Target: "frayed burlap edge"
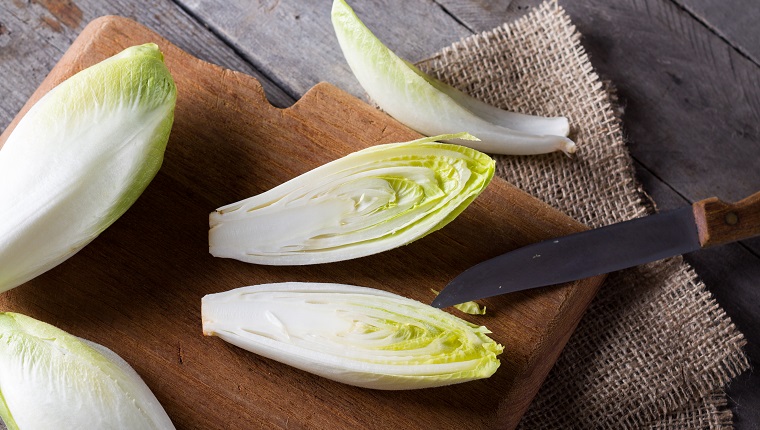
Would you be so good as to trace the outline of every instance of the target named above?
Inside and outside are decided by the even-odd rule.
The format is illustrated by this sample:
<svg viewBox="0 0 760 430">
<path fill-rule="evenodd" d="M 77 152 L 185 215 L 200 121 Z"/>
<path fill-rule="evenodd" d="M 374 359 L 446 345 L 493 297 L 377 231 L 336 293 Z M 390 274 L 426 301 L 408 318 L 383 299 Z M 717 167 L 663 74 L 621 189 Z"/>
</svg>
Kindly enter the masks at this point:
<svg viewBox="0 0 760 430">
<path fill-rule="evenodd" d="M 729 381 L 749 367 L 743 351 L 745 340 L 686 262 L 679 257 L 612 274 L 592 304 L 522 421 L 521 428 L 731 428 L 732 418 L 723 388 Z M 598 78 L 581 44 L 581 36 L 557 1 L 548 1 L 518 21 L 459 41 L 419 65 L 424 70 L 476 97 L 502 108 L 532 114 L 569 117 L 572 127 L 571 136 L 580 148 L 573 158 L 559 153 L 527 157 L 497 156 L 497 172 L 501 177 L 584 223 L 595 227 L 645 215 L 653 208 L 635 178 L 632 162 L 624 143 L 620 117 L 607 86 Z"/>
</svg>

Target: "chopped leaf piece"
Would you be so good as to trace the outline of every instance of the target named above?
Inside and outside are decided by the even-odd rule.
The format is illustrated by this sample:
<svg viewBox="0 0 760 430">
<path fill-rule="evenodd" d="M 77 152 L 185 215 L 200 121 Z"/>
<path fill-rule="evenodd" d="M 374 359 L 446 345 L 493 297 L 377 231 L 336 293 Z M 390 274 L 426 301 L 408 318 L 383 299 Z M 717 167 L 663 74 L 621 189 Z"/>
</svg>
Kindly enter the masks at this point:
<svg viewBox="0 0 760 430">
<path fill-rule="evenodd" d="M 486 315 L 486 306 L 481 306 L 474 301 L 469 301 L 454 305 L 454 307 L 464 313 L 472 315 Z M 431 291 L 437 296 L 440 292 L 436 290 L 431 288 Z"/>
<path fill-rule="evenodd" d="M 486 315 L 486 307 L 480 305 L 473 301 L 469 301 L 461 304 L 454 305 L 455 308 L 467 314 L 474 315 Z"/>
</svg>

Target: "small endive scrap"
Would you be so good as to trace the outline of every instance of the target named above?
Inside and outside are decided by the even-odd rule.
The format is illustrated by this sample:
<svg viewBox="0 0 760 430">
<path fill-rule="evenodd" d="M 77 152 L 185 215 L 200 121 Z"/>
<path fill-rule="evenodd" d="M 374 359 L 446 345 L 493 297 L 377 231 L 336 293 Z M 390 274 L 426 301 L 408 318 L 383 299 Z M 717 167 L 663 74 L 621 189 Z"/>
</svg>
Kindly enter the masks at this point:
<svg viewBox="0 0 760 430">
<path fill-rule="evenodd" d="M 472 324 L 431 306 L 385 291 L 349 285 L 291 282 L 251 286 L 205 296 L 202 300 L 203 334 L 216 336 L 238 347 L 317 375 L 346 384 L 379 390 L 404 390 L 443 386 L 491 377 L 499 366 L 498 356 L 504 348 L 488 337 L 487 328 Z"/>
<path fill-rule="evenodd" d="M 59 264 L 80 250 L 116 220 L 134 203 L 160 168 L 174 117 L 176 87 L 157 46 L 153 43 L 132 47 L 76 74 L 49 91 L 25 114 L 0 150 L 0 292 L 16 287 Z"/>
<path fill-rule="evenodd" d="M 467 207 L 483 190 L 493 177 L 495 165 L 493 159 L 480 152 L 462 146 L 435 142 L 441 139 L 474 138 L 466 134 L 427 137 L 409 142 L 372 146 L 321 166 L 263 193 L 220 208 L 210 214 L 209 249 L 213 256 L 231 258 L 251 263 L 273 265 L 302 265 L 333 262 L 361 257 L 392 249 L 409 243 L 445 226 Z"/>
<path fill-rule="evenodd" d="M 53 326 L 24 315 L 13 313 L 1 313 L 0 321 L 0 416 L 8 430 L 56 430 L 60 429 L 137 430 L 158 430 L 175 428 L 165 411 L 149 388 L 129 364 L 112 351 L 101 345 L 81 339 Z"/>
<path fill-rule="evenodd" d="M 384 111 L 400 122 L 427 136 L 465 131 L 476 136 L 481 140 L 465 143 L 471 147 L 487 153 L 499 154 L 528 155 L 561 151 L 570 154 L 576 151 L 576 144 L 567 137 L 569 130 L 569 121 L 563 117 L 541 117 L 506 111 L 487 104 L 456 89 L 426 74 L 410 63 L 400 58 L 382 43 L 361 21 L 345 0 L 334 0 L 332 11 L 332 23 L 342 51 L 354 75 L 372 100 Z"/>
</svg>

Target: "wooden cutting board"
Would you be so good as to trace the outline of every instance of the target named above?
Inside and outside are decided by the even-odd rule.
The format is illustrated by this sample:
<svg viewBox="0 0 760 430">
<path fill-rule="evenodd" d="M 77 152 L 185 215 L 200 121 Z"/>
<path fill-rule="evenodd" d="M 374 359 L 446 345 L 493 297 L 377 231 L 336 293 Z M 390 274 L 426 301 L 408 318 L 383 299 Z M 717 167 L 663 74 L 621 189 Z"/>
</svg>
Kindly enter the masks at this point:
<svg viewBox="0 0 760 430">
<path fill-rule="evenodd" d="M 77 255 L 33 281 L 0 295 L 0 310 L 27 314 L 109 347 L 122 356 L 142 375 L 179 429 L 249 429 L 258 428 L 367 429 L 512 428 L 517 424 L 602 281 L 601 277 L 483 300 L 489 309 L 486 316 L 457 315 L 493 330 L 493 338 L 506 346 L 500 369 L 490 379 L 435 389 L 390 392 L 362 389 L 336 383 L 258 356 L 201 334 L 200 301 L 203 295 L 253 284 L 288 281 L 337 282 L 389 290 L 427 303 L 457 274 L 480 261 L 532 242 L 584 229 L 585 227 L 496 177 L 477 200 L 447 227 L 407 246 L 375 256 L 337 263 L 302 267 L 267 267 L 211 257 L 207 246 L 208 214 L 216 208 L 262 192 L 322 164 L 373 144 L 411 140 L 419 136 L 374 108 L 326 83 L 318 84 L 289 109 L 271 107 L 256 79 L 198 60 L 141 25 L 121 17 L 103 17 L 89 24 L 1 137 L 0 146 L 24 112 L 49 89 L 72 74 L 137 43 L 156 42 L 161 48 L 178 87 L 176 118 L 162 169 L 143 195 L 125 215 Z"/>
</svg>

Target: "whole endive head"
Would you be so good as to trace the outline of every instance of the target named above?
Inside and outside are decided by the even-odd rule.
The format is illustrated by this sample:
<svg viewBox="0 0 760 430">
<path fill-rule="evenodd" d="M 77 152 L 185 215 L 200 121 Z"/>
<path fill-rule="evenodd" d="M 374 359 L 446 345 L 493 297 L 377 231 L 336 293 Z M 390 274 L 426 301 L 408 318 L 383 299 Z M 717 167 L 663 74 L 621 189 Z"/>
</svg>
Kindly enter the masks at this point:
<svg viewBox="0 0 760 430">
<path fill-rule="evenodd" d="M 163 55 L 154 43 L 132 47 L 76 74 L 58 85 L 39 100 L 19 122 L 0 151 L 0 281 L 0 292 L 17 286 L 55 266 L 74 254 L 110 225 L 132 205 L 160 168 L 173 121 L 177 87 L 163 61 Z"/>
<path fill-rule="evenodd" d="M 141 378 L 122 358 L 103 346 L 83 340 L 53 326 L 24 315 L 3 312 L 0 316 L 0 416 L 9 430 L 84 429 L 175 429 L 170 419 L 153 394 Z"/>
</svg>

